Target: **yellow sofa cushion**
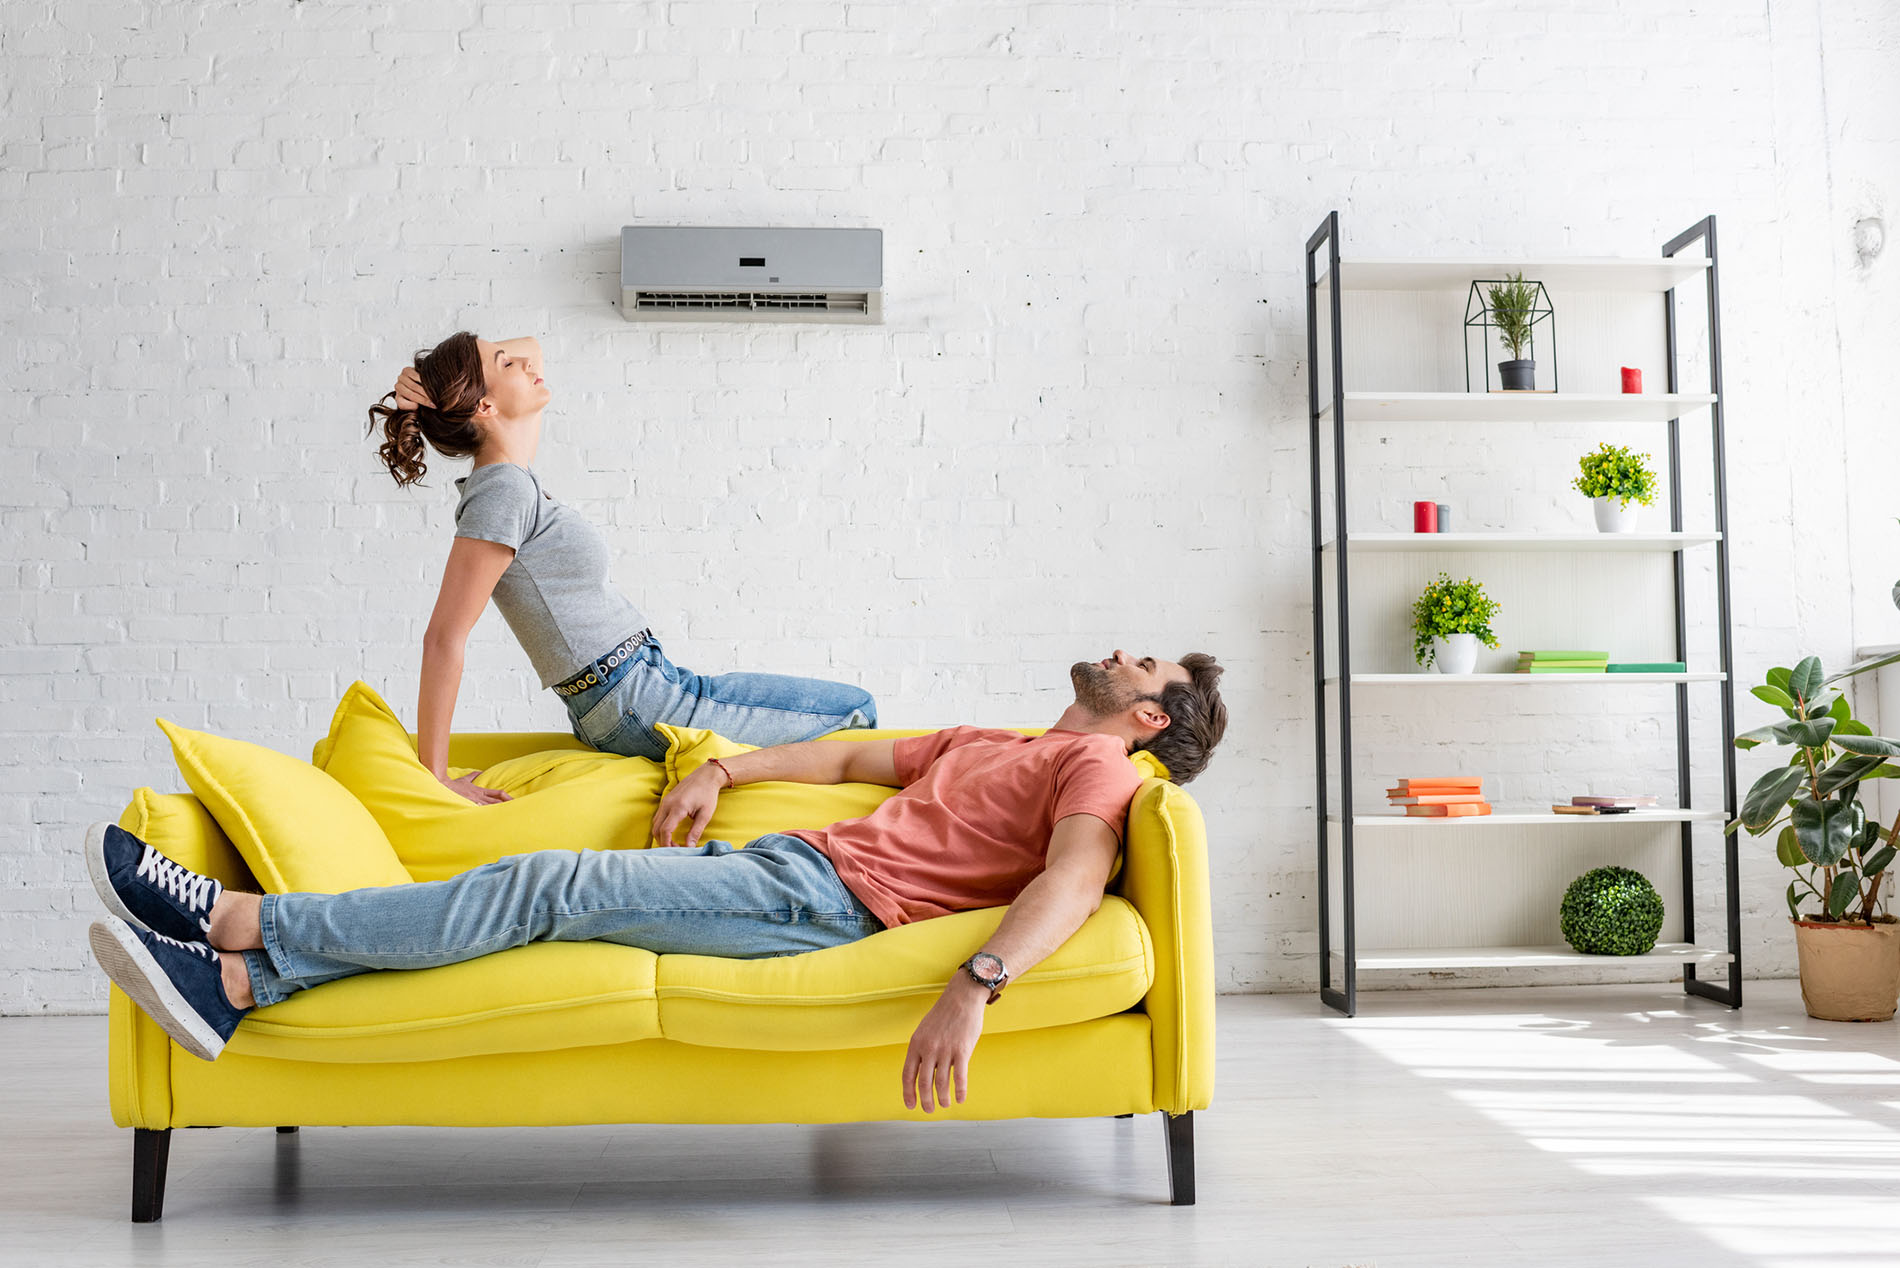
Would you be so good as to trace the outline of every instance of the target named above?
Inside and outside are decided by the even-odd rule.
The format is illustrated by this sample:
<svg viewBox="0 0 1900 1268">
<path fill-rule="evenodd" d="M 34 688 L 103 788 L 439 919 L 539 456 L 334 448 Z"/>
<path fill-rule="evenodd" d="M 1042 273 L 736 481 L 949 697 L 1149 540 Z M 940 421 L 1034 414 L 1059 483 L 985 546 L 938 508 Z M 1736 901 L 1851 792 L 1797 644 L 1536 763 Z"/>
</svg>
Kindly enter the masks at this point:
<svg viewBox="0 0 1900 1268">
<path fill-rule="evenodd" d="M 581 849 L 643 848 L 648 842 L 653 811 L 664 786 L 664 768 L 658 763 L 583 749 L 550 750 L 507 758 L 485 768 L 479 783 L 511 793 L 512 801 L 478 807 L 444 786 L 418 759 L 416 745 L 391 707 L 368 686 L 358 681 L 342 697 L 327 735 L 314 747 L 313 762 L 356 796 L 386 835 L 395 852 L 417 882 L 443 879 L 499 858 L 546 848 Z"/>
<path fill-rule="evenodd" d="M 704 1046 L 786 1051 L 805 1051 L 903 1045 L 960 964 L 993 934 L 1007 909 L 994 908 L 955 914 L 893 928 L 848 945 L 779 958 L 740 960 L 688 955 L 660 956 L 658 970 L 659 1020 L 665 1038 Z M 1111 895 L 1062 947 L 1011 985 L 985 1015 L 986 1035 L 1055 1027 L 1124 1012 L 1140 1001 L 1155 976 L 1153 948 L 1143 921 L 1126 901 Z"/>
<path fill-rule="evenodd" d="M 898 790 L 880 785 L 856 783 L 825 785 L 769 781 L 747 784 L 722 794 L 701 841 L 722 840 L 741 846 L 765 834 L 827 827 L 833 823 L 868 815 Z M 669 744 L 663 763 L 665 786 L 669 790 L 708 761 L 753 751 L 756 746 L 737 743 L 708 730 L 660 724 L 654 728 Z M 684 825 L 675 836 L 684 841 Z"/>
<path fill-rule="evenodd" d="M 645 950 L 601 942 L 548 942 L 519 947 L 461 963 L 423 970 L 371 972 L 332 982 L 248 1014 L 229 1043 L 230 1053 L 304 1061 L 352 1063 L 430 1061 L 500 1053 L 536 1052 L 658 1038 L 655 982 L 657 957 Z"/>
<path fill-rule="evenodd" d="M 267 892 L 339 892 L 356 888 L 406 883 L 411 879 L 375 819 L 349 791 L 319 768 L 265 747 L 194 731 L 159 718 L 157 723 L 170 740 L 181 773 Z"/>
<path fill-rule="evenodd" d="M 702 839 L 743 845 L 767 833 L 822 829 L 840 821 L 868 815 L 898 790 L 881 785 L 854 783 L 823 785 L 771 781 L 748 784 L 722 794 Z M 707 730 L 660 724 L 654 729 L 669 742 L 664 764 L 668 791 L 710 760 L 753 751 L 754 746 L 738 743 Z M 823 738 L 835 742 L 856 742 L 930 734 L 928 730 L 841 731 Z M 1144 777 L 1165 776 L 1165 769 L 1150 753 L 1136 753 L 1130 758 Z M 1042 735 L 1042 729 L 1024 729 L 1025 735 Z M 684 840 L 684 826 L 675 835 Z"/>
<path fill-rule="evenodd" d="M 184 793 L 161 794 L 148 787 L 138 789 L 118 821 L 121 828 L 155 847 L 172 860 L 200 874 L 212 876 L 231 889 L 254 892 L 260 887 L 245 862 L 198 796 Z"/>
</svg>

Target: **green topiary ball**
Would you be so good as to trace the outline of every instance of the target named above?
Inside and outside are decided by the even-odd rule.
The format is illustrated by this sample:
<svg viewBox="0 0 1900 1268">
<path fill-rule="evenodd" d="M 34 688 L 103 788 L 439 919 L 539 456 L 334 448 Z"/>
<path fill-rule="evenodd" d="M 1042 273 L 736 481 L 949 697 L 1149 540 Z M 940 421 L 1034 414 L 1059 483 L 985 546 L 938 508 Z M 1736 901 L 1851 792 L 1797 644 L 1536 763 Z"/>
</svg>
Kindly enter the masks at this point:
<svg viewBox="0 0 1900 1268">
<path fill-rule="evenodd" d="M 1567 889 L 1560 908 L 1561 931 L 1568 944 L 1579 953 L 1606 955 L 1642 955 L 1655 947 L 1664 917 L 1663 900 L 1645 876 L 1631 869 L 1611 866 L 1594 869 L 1575 880 Z"/>
</svg>

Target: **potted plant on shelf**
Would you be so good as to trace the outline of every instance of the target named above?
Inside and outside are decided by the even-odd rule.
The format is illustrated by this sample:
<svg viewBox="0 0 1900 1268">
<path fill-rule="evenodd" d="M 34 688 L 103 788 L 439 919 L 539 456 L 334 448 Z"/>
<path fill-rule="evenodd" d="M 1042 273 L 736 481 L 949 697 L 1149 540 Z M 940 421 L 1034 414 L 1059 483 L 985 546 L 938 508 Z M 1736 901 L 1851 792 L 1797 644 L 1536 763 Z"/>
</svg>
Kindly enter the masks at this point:
<svg viewBox="0 0 1900 1268">
<path fill-rule="evenodd" d="M 1636 532 L 1639 508 L 1654 504 L 1658 482 L 1649 462 L 1650 456 L 1604 442 L 1595 450 L 1579 458 L 1580 475 L 1572 481 L 1572 487 L 1591 499 L 1598 529 L 1604 532 Z"/>
<path fill-rule="evenodd" d="M 1475 667 L 1478 641 L 1494 649 L 1499 643 L 1490 625 L 1501 606 L 1486 595 L 1481 585 L 1470 578 L 1455 582 L 1441 571 L 1414 602 L 1413 609 L 1415 663 L 1431 666 L 1443 674 L 1470 674 Z"/>
<path fill-rule="evenodd" d="M 1500 341 L 1509 352 L 1510 359 L 1498 363 L 1502 390 L 1534 390 L 1536 361 L 1522 356 L 1532 340 L 1532 328 L 1539 287 L 1536 282 L 1528 282 L 1520 272 L 1506 280 L 1492 284 L 1487 294 L 1491 322 L 1497 330 Z"/>
<path fill-rule="evenodd" d="M 1788 764 L 1767 772 L 1749 789 L 1738 818 L 1724 829 L 1729 834 L 1740 828 L 1757 837 L 1775 832 L 1777 859 L 1795 873 L 1785 897 L 1795 929 L 1803 1000 L 1810 1016 L 1830 1020 L 1886 1020 L 1893 1017 L 1900 994 L 1900 925 L 1885 909 L 1883 882 L 1896 854 L 1895 831 L 1869 819 L 1858 795 L 1863 780 L 1900 776 L 1900 768 L 1887 760 L 1900 752 L 1900 742 L 1876 736 L 1853 715 L 1844 695 L 1832 683 L 1900 659 L 1897 654 L 1858 665 L 1827 678 L 1817 657 L 1808 657 L 1792 669 L 1774 667 L 1751 693 L 1785 712 L 1786 720 L 1737 736 L 1736 747 L 1746 750 L 1769 741 L 1793 749 Z"/>
</svg>

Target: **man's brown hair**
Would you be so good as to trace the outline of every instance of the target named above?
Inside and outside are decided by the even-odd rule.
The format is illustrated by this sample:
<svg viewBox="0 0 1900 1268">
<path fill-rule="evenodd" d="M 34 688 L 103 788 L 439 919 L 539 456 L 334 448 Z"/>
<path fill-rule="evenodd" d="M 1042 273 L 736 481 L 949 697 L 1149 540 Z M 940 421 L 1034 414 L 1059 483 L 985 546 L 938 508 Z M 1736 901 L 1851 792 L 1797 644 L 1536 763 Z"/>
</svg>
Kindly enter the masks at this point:
<svg viewBox="0 0 1900 1268">
<path fill-rule="evenodd" d="M 1136 748 L 1150 752 L 1167 767 L 1172 780 L 1181 785 L 1191 781 L 1205 769 L 1227 726 L 1227 709 L 1218 692 L 1218 681 L 1225 670 L 1212 655 L 1196 652 L 1182 657 L 1180 663 L 1189 675 L 1189 681 L 1170 683 L 1154 698 L 1170 719 L 1170 725 Z"/>
</svg>

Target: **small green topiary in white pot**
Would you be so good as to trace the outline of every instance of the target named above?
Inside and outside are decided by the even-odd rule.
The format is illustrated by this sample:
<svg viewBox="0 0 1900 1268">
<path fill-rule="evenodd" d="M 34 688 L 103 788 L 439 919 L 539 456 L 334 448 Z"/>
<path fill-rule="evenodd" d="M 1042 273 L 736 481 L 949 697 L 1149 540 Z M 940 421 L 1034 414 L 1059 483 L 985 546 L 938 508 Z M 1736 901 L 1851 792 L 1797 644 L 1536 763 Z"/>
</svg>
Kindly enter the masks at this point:
<svg viewBox="0 0 1900 1268">
<path fill-rule="evenodd" d="M 1571 483 L 1575 489 L 1592 499 L 1598 529 L 1607 532 L 1635 532 L 1637 525 L 1637 507 L 1653 505 L 1656 497 L 1657 478 L 1649 463 L 1650 456 L 1604 442 L 1596 450 L 1579 457 L 1580 475 Z"/>
</svg>

